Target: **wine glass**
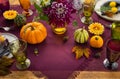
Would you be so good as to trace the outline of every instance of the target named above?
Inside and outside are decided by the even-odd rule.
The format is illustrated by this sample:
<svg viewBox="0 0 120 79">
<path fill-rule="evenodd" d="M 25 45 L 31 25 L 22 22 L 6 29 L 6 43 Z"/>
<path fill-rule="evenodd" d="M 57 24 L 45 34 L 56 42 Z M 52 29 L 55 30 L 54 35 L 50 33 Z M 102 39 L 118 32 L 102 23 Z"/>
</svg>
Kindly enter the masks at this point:
<svg viewBox="0 0 120 79">
<path fill-rule="evenodd" d="M 118 67 L 117 59 L 118 61 L 120 57 L 120 40 L 110 39 L 107 41 L 107 43 L 106 47 L 107 45 L 106 50 L 106 58 L 103 62 L 104 66 L 109 69 L 112 70 L 116 70 Z"/>
<path fill-rule="evenodd" d="M 84 16 L 81 18 L 81 22 L 85 24 L 91 24 L 93 21 L 91 17 L 93 13 L 95 4 L 95 0 L 85 0 L 83 3 L 83 12 Z"/>
<path fill-rule="evenodd" d="M 30 8 L 31 4 L 30 0 L 19 0 L 21 6 L 24 11 L 21 13 L 24 14 L 26 16 L 30 16 L 34 13 L 33 12 Z"/>
<path fill-rule="evenodd" d="M 27 69 L 30 65 L 30 61 L 27 57 L 26 54 L 27 42 L 21 39 L 19 39 L 12 41 L 10 44 L 10 50 L 14 57 L 16 61 L 16 66 L 19 70 L 23 70 Z"/>
</svg>

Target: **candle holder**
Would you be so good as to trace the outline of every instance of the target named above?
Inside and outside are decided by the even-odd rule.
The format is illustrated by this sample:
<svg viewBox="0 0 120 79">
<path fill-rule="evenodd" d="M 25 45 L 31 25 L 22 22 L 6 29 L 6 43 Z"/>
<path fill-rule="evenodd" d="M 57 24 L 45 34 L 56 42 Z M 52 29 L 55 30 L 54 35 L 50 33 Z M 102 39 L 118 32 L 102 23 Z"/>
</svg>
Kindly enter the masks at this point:
<svg viewBox="0 0 120 79">
<path fill-rule="evenodd" d="M 21 13 L 24 14 L 26 16 L 30 16 L 34 13 L 33 12 L 30 8 L 31 4 L 30 0 L 19 0 L 21 6 L 24 11 Z"/>
</svg>

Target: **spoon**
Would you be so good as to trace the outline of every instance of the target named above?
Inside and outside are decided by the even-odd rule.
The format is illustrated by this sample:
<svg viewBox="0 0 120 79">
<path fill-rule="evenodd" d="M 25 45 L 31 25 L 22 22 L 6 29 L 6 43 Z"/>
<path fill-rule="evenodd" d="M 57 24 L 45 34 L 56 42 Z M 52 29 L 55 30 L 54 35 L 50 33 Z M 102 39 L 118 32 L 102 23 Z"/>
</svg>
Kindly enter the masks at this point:
<svg viewBox="0 0 120 79">
<path fill-rule="evenodd" d="M 8 26 L 4 27 L 0 27 L 2 29 L 6 31 L 10 31 L 12 27 L 6 27 Z"/>
<path fill-rule="evenodd" d="M 108 28 L 112 28 L 112 24 L 109 25 L 105 24 L 103 25 Z"/>
</svg>

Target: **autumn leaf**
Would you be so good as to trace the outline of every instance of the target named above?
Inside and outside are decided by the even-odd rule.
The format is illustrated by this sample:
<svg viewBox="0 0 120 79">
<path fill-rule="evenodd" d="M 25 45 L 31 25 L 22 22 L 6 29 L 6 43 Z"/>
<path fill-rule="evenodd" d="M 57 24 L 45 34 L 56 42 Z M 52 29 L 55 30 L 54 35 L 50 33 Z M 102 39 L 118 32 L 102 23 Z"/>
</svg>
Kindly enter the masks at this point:
<svg viewBox="0 0 120 79">
<path fill-rule="evenodd" d="M 82 57 L 83 55 L 83 50 L 81 49 L 77 49 L 75 53 L 76 55 L 76 59 L 78 59 Z"/>
<path fill-rule="evenodd" d="M 84 57 L 89 58 L 90 54 L 90 49 L 88 48 L 84 48 L 80 46 L 75 46 L 72 48 L 72 52 L 75 53 L 76 56 L 74 57 L 77 59 L 81 58 L 82 56 L 86 56 Z"/>
<path fill-rule="evenodd" d="M 74 46 L 72 49 L 72 53 L 73 53 L 78 49 L 80 48 L 78 46 Z"/>
<path fill-rule="evenodd" d="M 87 58 L 89 58 L 90 54 L 90 49 L 89 48 L 85 48 L 84 51 L 84 56 Z"/>
</svg>

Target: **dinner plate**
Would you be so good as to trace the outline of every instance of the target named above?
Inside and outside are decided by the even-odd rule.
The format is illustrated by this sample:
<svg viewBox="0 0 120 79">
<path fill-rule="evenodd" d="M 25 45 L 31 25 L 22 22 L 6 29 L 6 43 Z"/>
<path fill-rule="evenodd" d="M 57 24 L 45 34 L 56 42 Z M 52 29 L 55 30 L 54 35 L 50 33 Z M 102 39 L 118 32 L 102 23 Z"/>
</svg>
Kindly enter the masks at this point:
<svg viewBox="0 0 120 79">
<path fill-rule="evenodd" d="M 8 41 L 9 43 L 13 41 L 18 39 L 14 34 L 10 33 L 1 33 L 1 35 L 3 35 L 7 40 L 8 38 Z"/>
<path fill-rule="evenodd" d="M 7 39 L 9 43 L 10 43 L 15 40 L 19 40 L 18 39 L 14 34 L 8 33 L 0 33 L 2 35 Z M 2 55 L 5 56 L 3 55 L 7 56 L 8 58 L 12 58 L 14 56 L 10 53 L 9 46 L 7 50 L 9 50 Z"/>
<path fill-rule="evenodd" d="M 111 2 L 109 1 L 114 1 L 112 0 L 101 0 L 97 1 L 95 8 L 95 12 L 100 16 L 105 19 L 111 21 L 120 21 L 120 17 L 119 19 L 120 15 L 120 13 L 118 13 L 114 15 L 112 16 L 114 17 L 109 17 L 105 15 L 102 15 L 102 12 L 100 10 L 101 6 L 102 6 L 106 3 Z M 120 4 L 120 0 L 113 0 L 115 1 Z"/>
</svg>

